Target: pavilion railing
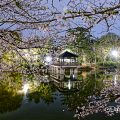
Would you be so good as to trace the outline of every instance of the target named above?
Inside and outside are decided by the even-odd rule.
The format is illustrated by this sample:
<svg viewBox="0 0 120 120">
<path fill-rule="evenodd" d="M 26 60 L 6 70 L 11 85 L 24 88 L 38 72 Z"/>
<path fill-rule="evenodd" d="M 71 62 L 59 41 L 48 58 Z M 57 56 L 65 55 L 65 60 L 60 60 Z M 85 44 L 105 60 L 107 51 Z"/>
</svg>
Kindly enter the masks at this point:
<svg viewBox="0 0 120 120">
<path fill-rule="evenodd" d="M 54 64 L 64 66 L 76 66 L 80 64 L 77 62 L 70 63 L 66 62 L 57 62 Z"/>
</svg>

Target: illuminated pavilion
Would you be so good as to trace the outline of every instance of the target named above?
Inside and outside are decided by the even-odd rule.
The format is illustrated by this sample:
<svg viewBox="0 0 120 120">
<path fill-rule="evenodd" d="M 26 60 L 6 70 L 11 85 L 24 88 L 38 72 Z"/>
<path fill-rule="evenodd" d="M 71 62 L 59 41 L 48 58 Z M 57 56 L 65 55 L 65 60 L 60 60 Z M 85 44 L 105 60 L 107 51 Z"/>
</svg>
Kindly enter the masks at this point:
<svg viewBox="0 0 120 120">
<path fill-rule="evenodd" d="M 50 64 L 50 68 L 51 76 L 57 79 L 62 80 L 63 80 L 66 75 L 69 79 L 72 75 L 72 78 L 76 78 L 77 76 L 79 66 L 80 67 L 78 63 L 78 55 L 70 51 L 65 51 L 63 52 L 59 55 L 58 56 L 55 62 L 51 65 Z"/>
</svg>

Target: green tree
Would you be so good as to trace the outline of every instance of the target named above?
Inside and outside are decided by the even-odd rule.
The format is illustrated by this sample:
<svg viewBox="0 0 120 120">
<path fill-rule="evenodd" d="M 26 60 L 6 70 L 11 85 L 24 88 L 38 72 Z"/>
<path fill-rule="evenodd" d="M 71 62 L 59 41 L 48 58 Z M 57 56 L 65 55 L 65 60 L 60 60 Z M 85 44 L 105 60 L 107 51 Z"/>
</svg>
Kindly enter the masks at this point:
<svg viewBox="0 0 120 120">
<path fill-rule="evenodd" d="M 115 50 L 119 50 L 120 48 L 119 49 L 120 41 L 120 37 L 117 35 L 113 33 L 109 33 L 103 36 L 99 39 L 98 40 L 96 43 L 96 53 L 98 61 L 98 62 L 102 62 L 105 63 L 107 59 L 108 63 L 109 62 L 112 60 L 113 56 L 111 56 L 111 51 L 115 49 Z"/>
<path fill-rule="evenodd" d="M 79 53 L 79 61 L 82 62 L 90 62 L 93 58 L 94 56 L 93 51 L 94 53 L 93 49 L 94 41 L 95 40 L 91 39 L 91 34 L 90 36 L 89 30 L 88 32 L 85 28 L 79 27 L 77 29 L 69 31 L 71 32 L 69 33 L 75 36 L 75 40 L 67 46 L 69 48 L 76 52 L 78 55 Z"/>
</svg>

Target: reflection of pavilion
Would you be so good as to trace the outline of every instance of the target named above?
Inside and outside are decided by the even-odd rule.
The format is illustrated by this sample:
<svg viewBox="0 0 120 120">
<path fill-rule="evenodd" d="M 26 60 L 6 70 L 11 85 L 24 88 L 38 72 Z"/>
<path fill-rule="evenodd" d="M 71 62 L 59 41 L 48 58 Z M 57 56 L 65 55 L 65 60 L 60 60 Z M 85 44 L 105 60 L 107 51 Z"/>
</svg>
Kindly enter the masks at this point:
<svg viewBox="0 0 120 120">
<path fill-rule="evenodd" d="M 75 90 L 79 90 L 80 89 L 81 81 L 74 81 L 70 80 L 66 81 L 58 81 L 54 79 L 53 82 L 54 80 L 54 84 L 57 88 L 58 89 L 61 91 Z"/>
<path fill-rule="evenodd" d="M 79 67 L 78 64 L 77 57 L 79 56 L 71 52 L 67 51 L 66 51 L 62 53 L 61 53 L 54 64 L 53 63 L 50 67 L 51 76 L 57 79 L 62 80 L 63 80 L 65 76 L 69 77 L 69 79 L 71 75 L 73 78 L 77 77 L 78 67 Z"/>
</svg>

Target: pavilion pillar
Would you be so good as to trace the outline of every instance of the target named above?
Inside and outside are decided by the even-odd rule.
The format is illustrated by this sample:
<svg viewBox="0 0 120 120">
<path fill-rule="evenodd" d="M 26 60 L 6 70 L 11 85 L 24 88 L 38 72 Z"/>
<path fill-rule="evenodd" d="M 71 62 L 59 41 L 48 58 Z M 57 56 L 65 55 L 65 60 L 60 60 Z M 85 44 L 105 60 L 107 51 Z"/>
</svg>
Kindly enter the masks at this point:
<svg viewBox="0 0 120 120">
<path fill-rule="evenodd" d="M 62 76 L 64 73 L 64 69 L 62 68 L 60 68 L 59 72 Z"/>
<path fill-rule="evenodd" d="M 76 66 L 76 58 L 74 56 L 74 60 Z"/>
<path fill-rule="evenodd" d="M 52 74 L 52 66 L 50 69 L 50 73 Z"/>
<path fill-rule="evenodd" d="M 52 72 L 54 75 L 54 65 L 52 68 Z"/>
<path fill-rule="evenodd" d="M 75 77 L 77 77 L 78 72 L 78 68 L 76 68 L 75 67 L 74 72 Z"/>
<path fill-rule="evenodd" d="M 61 57 L 61 65 L 63 61 L 63 60 Z"/>
<path fill-rule="evenodd" d="M 74 74 L 74 68 L 70 68 L 70 75 Z"/>
<path fill-rule="evenodd" d="M 54 68 L 54 75 L 55 73 L 55 66 Z"/>
<path fill-rule="evenodd" d="M 55 72 L 57 75 L 58 71 L 58 68 L 56 66 L 55 68 Z"/>
<path fill-rule="evenodd" d="M 72 65 L 72 59 L 70 59 L 70 65 Z"/>
</svg>

